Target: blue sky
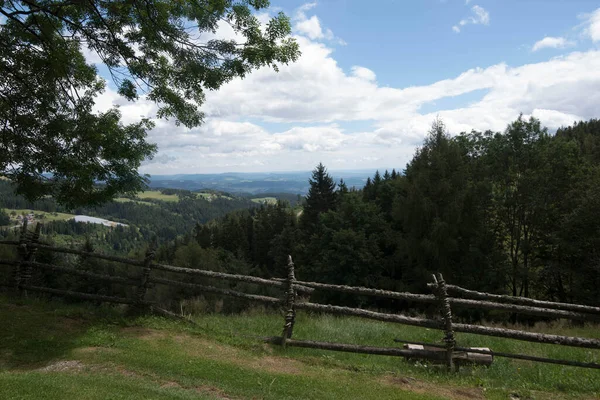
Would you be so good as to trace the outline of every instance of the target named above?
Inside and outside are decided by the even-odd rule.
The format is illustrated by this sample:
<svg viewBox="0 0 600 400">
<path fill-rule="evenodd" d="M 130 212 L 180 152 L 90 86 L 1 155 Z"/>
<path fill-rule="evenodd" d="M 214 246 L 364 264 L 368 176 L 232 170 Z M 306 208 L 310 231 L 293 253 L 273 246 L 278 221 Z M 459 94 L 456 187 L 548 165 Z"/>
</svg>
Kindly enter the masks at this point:
<svg viewBox="0 0 600 400">
<path fill-rule="evenodd" d="M 591 0 L 472 0 L 468 4 L 463 0 L 430 0 L 408 1 L 379 0 L 373 2 L 324 0 L 315 9 L 323 25 L 328 27 L 349 45 L 336 47 L 335 58 L 344 69 L 359 64 L 376 71 L 379 84 L 397 87 L 426 84 L 457 75 L 472 67 L 493 65 L 502 62 L 512 65 L 516 65 L 545 60 L 550 56 L 560 54 L 560 50 L 531 53 L 531 45 L 545 36 L 577 36 L 573 28 L 582 22 L 577 15 L 592 12 L 600 6 L 600 2 Z M 458 35 L 452 31 L 452 26 L 471 16 L 471 8 L 477 5 L 481 6 L 490 16 L 488 24 L 466 25 Z M 281 6 L 289 13 L 304 2 L 272 2 Z M 585 49 L 590 44 L 582 40 L 579 46 L 575 46 L 570 50 Z M 366 3 L 374 4 L 365 8 Z"/>
<path fill-rule="evenodd" d="M 262 22 L 281 9 L 291 18 L 295 36 L 303 53 L 298 63 L 281 68 L 280 74 L 267 69 L 258 70 L 242 80 L 236 80 L 207 95 L 207 101 L 202 107 L 208 117 L 204 126 L 191 130 L 175 126 L 171 121 L 159 121 L 149 138 L 159 144 L 158 156 L 143 165 L 142 172 L 158 174 L 309 170 L 321 161 L 331 169 L 403 168 L 425 136 L 432 121 L 439 116 L 452 134 L 470 130 L 501 130 L 521 113 L 537 117 L 552 130 L 580 119 L 600 118 L 600 2 L 588 0 L 465 0 L 379 1 L 324 0 L 316 2 L 272 1 L 270 11 L 256 15 Z M 134 121 L 141 116 L 153 117 L 156 106 L 142 99 L 135 103 L 126 103 L 110 88 L 98 101 L 99 110 L 119 103 L 126 121 Z M 225 25 L 216 32 L 219 37 L 236 38 L 236 33 Z"/>
</svg>

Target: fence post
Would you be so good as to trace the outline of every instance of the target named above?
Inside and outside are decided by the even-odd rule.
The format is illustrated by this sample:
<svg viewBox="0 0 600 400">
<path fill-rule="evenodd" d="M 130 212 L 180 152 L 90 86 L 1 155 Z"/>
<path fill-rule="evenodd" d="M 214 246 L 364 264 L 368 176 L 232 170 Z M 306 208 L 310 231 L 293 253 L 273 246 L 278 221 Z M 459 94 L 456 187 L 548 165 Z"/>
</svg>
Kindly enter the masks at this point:
<svg viewBox="0 0 600 400">
<path fill-rule="evenodd" d="M 447 292 L 446 284 L 441 273 L 438 273 L 438 276 L 432 275 L 436 286 L 435 294 L 439 301 L 441 309 L 441 313 L 444 320 L 444 331 L 445 335 L 443 340 L 446 344 L 446 362 L 448 371 L 454 371 L 453 354 L 456 343 L 452 326 L 452 314 Z"/>
<path fill-rule="evenodd" d="M 282 334 L 281 343 L 282 347 L 285 348 L 287 339 L 291 338 L 293 333 L 293 329 L 295 322 L 295 316 L 296 314 L 294 306 L 296 294 L 294 287 L 295 278 L 294 265 L 291 255 L 288 258 L 288 273 L 286 281 L 285 306 L 286 315 L 285 316 L 285 322 Z"/>
<path fill-rule="evenodd" d="M 26 232 L 25 252 L 26 252 L 22 260 L 28 262 L 33 262 L 35 258 L 35 253 L 37 252 L 37 248 L 29 246 L 32 244 L 38 244 L 42 225 L 38 222 L 36 226 L 34 233 Z M 20 284 L 24 286 L 28 285 L 30 279 L 31 279 L 33 268 L 30 264 L 25 264 L 23 270 Z M 27 291 L 23 289 L 23 294 L 27 297 Z"/>
<path fill-rule="evenodd" d="M 136 307 L 141 308 L 147 291 L 151 269 L 151 265 L 156 253 L 156 240 L 152 240 L 147 250 L 145 255 L 144 264 L 142 268 L 142 273 L 140 279 L 140 284 L 137 289 L 136 296 Z"/>
</svg>

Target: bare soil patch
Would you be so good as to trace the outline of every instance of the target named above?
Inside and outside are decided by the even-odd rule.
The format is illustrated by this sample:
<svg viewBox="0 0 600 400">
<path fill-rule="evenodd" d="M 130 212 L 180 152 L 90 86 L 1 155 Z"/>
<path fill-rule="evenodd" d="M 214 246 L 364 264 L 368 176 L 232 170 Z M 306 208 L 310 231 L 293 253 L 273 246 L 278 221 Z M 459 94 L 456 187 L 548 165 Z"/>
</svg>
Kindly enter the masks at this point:
<svg viewBox="0 0 600 400">
<path fill-rule="evenodd" d="M 51 364 L 45 367 L 38 369 L 38 371 L 43 372 L 77 372 L 83 370 L 86 366 L 82 362 L 75 360 L 66 360 L 62 361 L 59 361 Z"/>
</svg>

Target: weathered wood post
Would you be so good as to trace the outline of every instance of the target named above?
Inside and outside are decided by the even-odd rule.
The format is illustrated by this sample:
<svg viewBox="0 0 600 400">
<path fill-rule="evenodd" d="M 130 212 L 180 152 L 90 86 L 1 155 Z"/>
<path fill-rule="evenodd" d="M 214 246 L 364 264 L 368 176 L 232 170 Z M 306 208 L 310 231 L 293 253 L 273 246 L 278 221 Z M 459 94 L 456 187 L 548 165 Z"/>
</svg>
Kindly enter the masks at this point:
<svg viewBox="0 0 600 400">
<path fill-rule="evenodd" d="M 295 278 L 294 265 L 291 255 L 288 258 L 288 273 L 286 281 L 285 304 L 285 322 L 282 334 L 281 343 L 282 347 L 285 348 L 287 339 L 291 338 L 293 333 L 293 329 L 295 322 L 295 316 L 296 314 L 294 306 L 296 294 L 294 287 Z"/>
<path fill-rule="evenodd" d="M 39 239 L 42 225 L 39 223 L 37 223 L 34 233 L 26 232 L 25 237 L 25 247 L 24 249 L 25 253 L 23 257 L 22 256 L 22 261 L 29 262 L 33 262 L 35 258 L 35 254 L 37 251 L 37 247 L 32 247 L 29 245 L 39 243 Z M 33 268 L 29 263 L 25 263 L 22 272 L 20 286 L 26 286 L 28 285 L 32 275 Z M 23 289 L 23 294 L 27 297 L 27 291 Z"/>
<path fill-rule="evenodd" d="M 156 253 L 156 240 L 154 239 L 150 244 L 146 252 L 142 269 L 142 273 L 140 279 L 140 283 L 137 289 L 136 296 L 136 308 L 140 309 L 143 308 L 144 299 L 148 288 L 150 275 L 151 271 L 151 265 L 155 257 Z"/>
<path fill-rule="evenodd" d="M 435 294 L 438 299 L 441 309 L 442 318 L 444 319 L 444 331 L 445 335 L 443 340 L 446 345 L 446 364 L 449 371 L 454 371 L 453 354 L 456 343 L 452 326 L 452 316 L 450 304 L 447 291 L 446 284 L 441 273 L 438 273 L 437 278 L 434 274 L 433 277 L 436 287 Z"/>
</svg>

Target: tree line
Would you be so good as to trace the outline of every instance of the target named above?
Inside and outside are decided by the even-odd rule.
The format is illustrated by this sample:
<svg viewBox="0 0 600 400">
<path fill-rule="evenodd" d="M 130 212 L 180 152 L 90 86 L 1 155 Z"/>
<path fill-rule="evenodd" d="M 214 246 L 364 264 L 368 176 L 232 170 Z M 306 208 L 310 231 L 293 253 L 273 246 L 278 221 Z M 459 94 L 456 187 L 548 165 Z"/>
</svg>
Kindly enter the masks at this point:
<svg viewBox="0 0 600 400">
<path fill-rule="evenodd" d="M 450 282 L 477 290 L 565 302 L 596 304 L 600 302 L 600 120 L 580 122 L 551 134 L 534 118 L 526 119 L 521 116 L 502 132 L 465 132 L 451 137 L 441 121 L 435 122 L 424 141 L 404 170 L 380 173 L 368 178 L 363 189 L 350 188 L 342 181 L 335 183 L 322 163 L 316 167 L 310 180 L 310 189 L 300 213 L 282 201 L 252 210 L 235 211 L 218 220 L 196 225 L 192 234 L 163 247 L 161 257 L 169 262 L 185 253 L 218 250 L 236 259 L 236 267 L 268 277 L 284 277 L 287 253 L 295 258 L 299 278 L 339 284 L 367 286 L 393 290 L 424 292 L 433 272 L 442 272 Z M 369 299 L 351 300 L 343 295 L 330 295 L 325 301 L 357 302 L 372 305 Z M 202 257 L 192 257 L 182 264 L 189 267 L 203 268 Z"/>
</svg>

